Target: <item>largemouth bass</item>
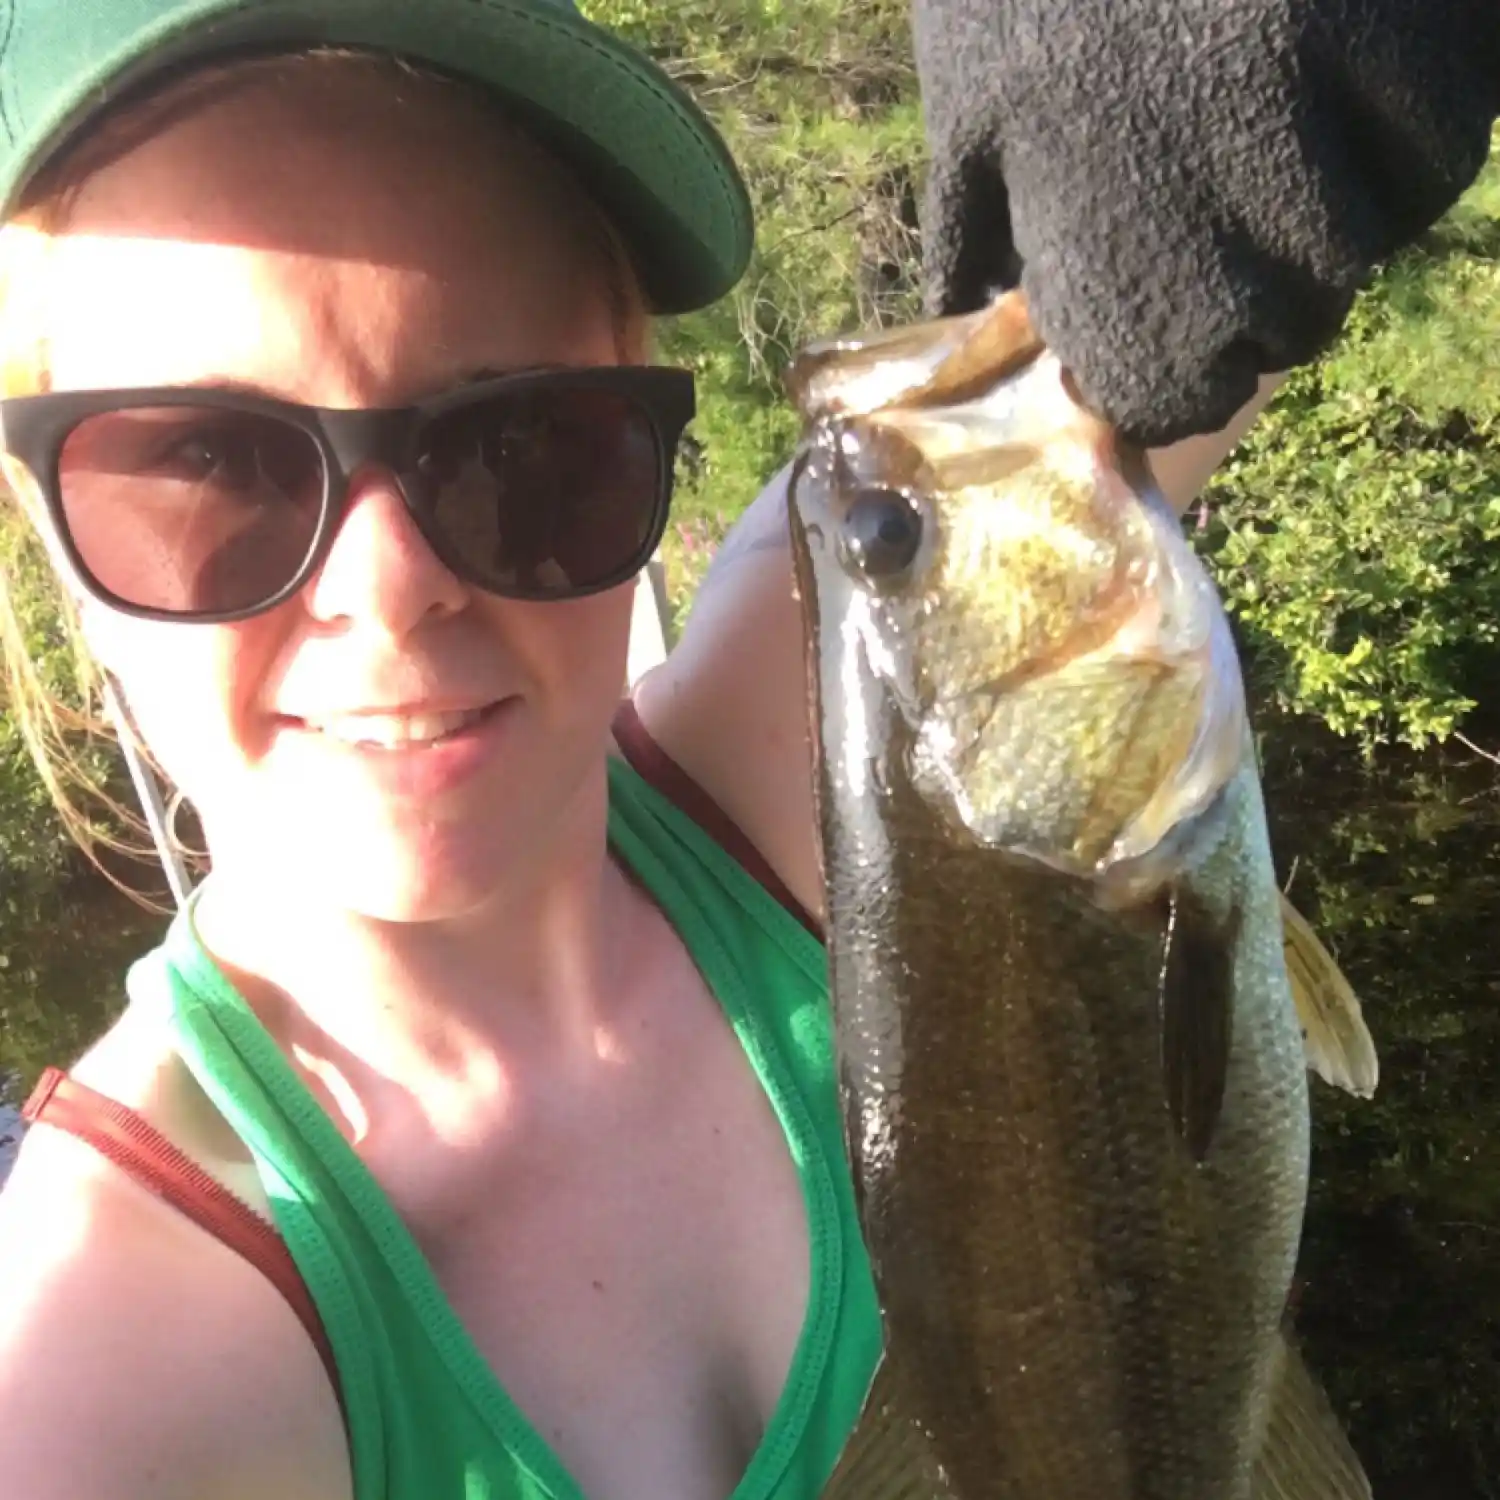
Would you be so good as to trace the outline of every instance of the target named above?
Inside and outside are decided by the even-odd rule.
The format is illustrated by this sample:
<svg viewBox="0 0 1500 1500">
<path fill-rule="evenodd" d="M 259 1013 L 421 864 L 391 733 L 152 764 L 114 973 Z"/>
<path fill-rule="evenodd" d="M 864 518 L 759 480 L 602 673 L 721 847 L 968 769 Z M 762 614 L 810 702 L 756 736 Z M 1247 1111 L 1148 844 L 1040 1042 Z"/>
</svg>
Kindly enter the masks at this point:
<svg viewBox="0 0 1500 1500">
<path fill-rule="evenodd" d="M 810 349 L 789 377 L 807 424 L 789 486 L 796 573 L 809 642 L 833 1000 L 849 1154 L 885 1323 L 886 1359 L 831 1493 L 855 1499 L 943 1494 L 965 1500 L 1330 1500 L 1369 1494 L 1360 1467 L 1283 1332 L 1309 1172 L 1307 1057 L 1282 945 L 1301 936 L 1284 925 L 1236 654 L 1218 595 L 1137 456 L 1081 408 L 1014 293 L 975 315 Z M 1374 1086 L 1374 1056 L 1354 1010 L 1316 1023 L 1321 1070 L 1363 1093 Z"/>
</svg>

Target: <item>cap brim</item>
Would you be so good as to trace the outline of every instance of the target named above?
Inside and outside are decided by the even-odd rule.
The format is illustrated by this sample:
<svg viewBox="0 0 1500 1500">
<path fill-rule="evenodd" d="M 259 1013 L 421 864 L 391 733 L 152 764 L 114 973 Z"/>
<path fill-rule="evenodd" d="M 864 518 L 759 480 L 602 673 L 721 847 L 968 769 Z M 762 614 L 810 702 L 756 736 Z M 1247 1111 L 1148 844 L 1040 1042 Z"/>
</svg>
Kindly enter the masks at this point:
<svg viewBox="0 0 1500 1500">
<path fill-rule="evenodd" d="M 746 268 L 753 240 L 753 218 L 743 181 L 718 133 L 688 96 L 652 61 L 575 13 L 543 0 L 204 0 L 178 7 L 152 29 L 134 28 L 117 47 L 47 100 L 46 115 L 15 135 L 0 190 L 7 211 L 36 171 L 107 105 L 170 71 L 236 54 L 334 46 L 395 54 L 489 89 L 533 135 L 570 166 L 612 219 L 632 252 L 650 303 L 660 313 L 678 313 L 705 306 L 731 289 Z"/>
</svg>

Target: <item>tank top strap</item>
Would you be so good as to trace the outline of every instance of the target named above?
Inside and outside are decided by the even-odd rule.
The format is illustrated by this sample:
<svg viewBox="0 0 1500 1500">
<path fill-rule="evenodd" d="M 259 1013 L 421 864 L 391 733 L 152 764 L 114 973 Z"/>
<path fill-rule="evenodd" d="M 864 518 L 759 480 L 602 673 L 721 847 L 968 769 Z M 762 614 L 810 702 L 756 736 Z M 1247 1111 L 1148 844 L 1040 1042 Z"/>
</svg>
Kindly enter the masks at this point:
<svg viewBox="0 0 1500 1500">
<path fill-rule="evenodd" d="M 746 834 L 699 783 L 664 750 L 645 727 L 633 702 L 626 698 L 617 711 L 611 728 L 622 756 L 638 776 L 705 832 L 819 942 L 823 935 L 820 923 L 795 897 Z"/>
<path fill-rule="evenodd" d="M 42 1123 L 70 1135 L 93 1148 L 143 1188 L 170 1205 L 259 1270 L 281 1294 L 308 1333 L 337 1392 L 340 1386 L 331 1346 L 311 1296 L 285 1244 L 276 1229 L 183 1152 L 135 1110 L 83 1084 L 58 1068 L 46 1068 L 20 1113 L 28 1124 Z"/>
</svg>

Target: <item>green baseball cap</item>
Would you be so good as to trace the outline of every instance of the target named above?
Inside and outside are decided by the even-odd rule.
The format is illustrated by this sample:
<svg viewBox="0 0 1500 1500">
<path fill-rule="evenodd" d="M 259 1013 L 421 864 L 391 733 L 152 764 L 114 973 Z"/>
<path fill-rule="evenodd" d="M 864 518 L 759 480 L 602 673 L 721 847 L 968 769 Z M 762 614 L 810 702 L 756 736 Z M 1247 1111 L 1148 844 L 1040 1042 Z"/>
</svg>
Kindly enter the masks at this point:
<svg viewBox="0 0 1500 1500">
<path fill-rule="evenodd" d="M 746 268 L 753 240 L 753 218 L 744 183 L 720 135 L 695 104 L 654 62 L 581 15 L 571 0 L 0 0 L 0 217 L 12 211 L 27 183 L 46 161 L 82 133 L 98 113 L 122 96 L 177 71 L 238 55 L 333 46 L 397 55 L 486 88 L 536 138 L 570 166 L 615 224 L 630 248 L 654 309 L 669 314 L 705 306 L 731 289 Z"/>
</svg>

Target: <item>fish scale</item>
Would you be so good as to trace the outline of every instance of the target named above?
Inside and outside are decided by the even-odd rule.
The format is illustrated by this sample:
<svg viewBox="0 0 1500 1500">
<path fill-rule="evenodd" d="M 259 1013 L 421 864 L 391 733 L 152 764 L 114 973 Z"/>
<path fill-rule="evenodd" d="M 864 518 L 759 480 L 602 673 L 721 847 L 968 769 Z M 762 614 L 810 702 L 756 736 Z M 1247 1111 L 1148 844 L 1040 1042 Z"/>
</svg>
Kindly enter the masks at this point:
<svg viewBox="0 0 1500 1500">
<path fill-rule="evenodd" d="M 1070 398 L 1011 296 L 978 315 L 809 351 L 791 374 L 808 426 L 790 489 L 794 551 L 809 648 L 834 1021 L 851 1170 L 885 1324 L 885 1355 L 861 1421 L 827 1493 L 846 1500 L 1350 1500 L 1369 1493 L 1352 1457 L 1289 1348 L 1283 1324 L 1305 1201 L 1308 1154 L 1307 1058 L 1283 954 L 1284 930 L 1241 686 L 1221 608 L 1176 527 L 1124 478 L 1129 460 Z"/>
</svg>

